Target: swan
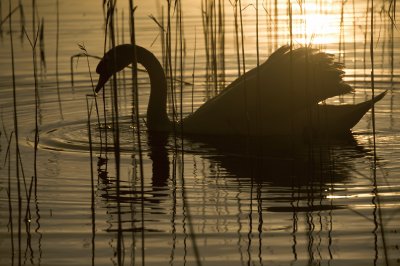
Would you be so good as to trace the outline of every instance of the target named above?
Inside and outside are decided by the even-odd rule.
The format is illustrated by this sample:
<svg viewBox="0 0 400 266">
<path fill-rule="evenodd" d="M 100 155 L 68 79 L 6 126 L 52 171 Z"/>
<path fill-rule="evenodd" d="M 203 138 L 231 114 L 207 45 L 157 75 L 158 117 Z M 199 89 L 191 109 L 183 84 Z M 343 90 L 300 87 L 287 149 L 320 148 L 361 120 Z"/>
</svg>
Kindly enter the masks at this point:
<svg viewBox="0 0 400 266">
<path fill-rule="evenodd" d="M 306 135 L 318 136 L 347 134 L 373 105 L 384 97 L 386 91 L 367 101 L 358 104 L 346 105 L 332 105 L 320 103 L 331 97 L 352 92 L 353 88 L 342 79 L 344 73 L 342 64 L 334 61 L 334 55 L 309 47 L 303 47 L 292 49 L 287 45 L 277 49 L 264 63 L 240 76 L 224 89 L 217 96 L 206 102 L 198 109 L 181 121 L 172 121 L 168 118 L 167 109 L 167 83 L 163 68 L 157 58 L 149 50 L 137 45 L 123 44 L 110 49 L 103 57 L 96 68 L 99 78 L 95 91 L 96 95 L 113 74 L 123 69 L 132 63 L 135 51 L 137 60 L 147 71 L 150 79 L 151 87 L 147 111 L 147 131 L 162 132 L 168 132 L 173 130 L 174 126 L 181 126 L 185 134 L 225 136 L 253 136 L 257 137 L 276 136 L 302 136 Z"/>
</svg>

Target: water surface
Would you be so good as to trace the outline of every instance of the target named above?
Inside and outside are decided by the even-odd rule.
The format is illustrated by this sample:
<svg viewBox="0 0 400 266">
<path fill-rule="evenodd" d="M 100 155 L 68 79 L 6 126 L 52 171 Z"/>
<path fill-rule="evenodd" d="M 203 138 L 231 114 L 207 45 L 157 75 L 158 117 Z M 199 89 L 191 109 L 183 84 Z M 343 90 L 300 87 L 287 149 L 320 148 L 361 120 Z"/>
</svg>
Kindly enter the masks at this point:
<svg viewBox="0 0 400 266">
<path fill-rule="evenodd" d="M 99 1 L 59 1 L 59 31 L 58 60 L 56 60 L 57 9 L 55 1 L 38 1 L 37 13 L 44 21 L 46 69 L 38 61 L 39 109 L 39 144 L 37 156 L 37 186 L 34 180 L 35 96 L 31 47 L 26 37 L 20 38 L 20 16 L 16 11 L 12 24 L 14 43 L 18 136 L 20 153 L 19 176 L 21 191 L 21 206 L 19 210 L 14 118 L 10 36 L 8 23 L 3 23 L 0 56 L 0 134 L 0 265 L 143 265 L 197 265 L 323 265 L 400 265 L 399 247 L 400 151 L 398 94 L 399 80 L 399 32 L 392 37 L 388 16 L 378 14 L 381 3 L 376 4 L 374 49 L 375 94 L 389 89 L 387 96 L 375 106 L 375 135 L 370 111 L 354 129 L 351 139 L 311 145 L 272 145 L 271 141 L 253 143 L 241 140 L 209 141 L 149 135 L 142 121 L 140 131 L 141 140 L 139 149 L 136 126 L 131 123 L 131 81 L 130 69 L 120 76 L 119 86 L 128 88 L 120 95 L 120 126 L 121 158 L 118 184 L 112 137 L 113 126 L 99 126 L 93 109 L 90 121 L 93 153 L 89 153 L 88 122 L 86 96 L 92 92 L 88 65 L 84 57 L 73 60 L 74 84 L 71 83 L 70 57 L 82 52 L 77 44 L 84 44 L 89 54 L 99 56 L 103 55 L 104 35 L 103 9 Z M 338 103 L 361 102 L 371 97 L 370 31 L 366 14 L 367 1 L 347 2 L 343 9 L 339 0 L 306 5 L 302 14 L 297 3 L 293 3 L 294 43 L 298 45 L 311 42 L 314 46 L 335 54 L 347 65 L 345 79 L 357 89 L 355 94 L 329 100 Z M 233 8 L 226 0 L 225 49 L 225 63 L 224 78 L 216 82 L 208 77 L 213 72 L 205 66 L 207 61 L 200 2 L 183 3 L 185 50 L 183 80 L 183 114 L 187 115 L 216 93 L 215 84 L 220 88 L 238 76 Z M 261 62 L 276 48 L 289 42 L 289 30 L 286 4 L 279 3 L 276 14 L 273 1 L 267 1 L 260 5 L 259 54 Z M 162 11 L 166 14 L 166 3 L 154 1 L 137 1 L 136 38 L 138 43 L 150 49 L 161 59 L 162 53 L 160 29 L 148 15 L 153 15 L 160 20 Z M 254 1 L 242 1 L 245 56 L 240 58 L 241 72 L 257 65 Z M 118 8 L 118 43 L 129 42 L 128 3 L 120 1 Z M 140 90 L 140 115 L 144 119 L 149 93 L 149 81 L 145 72 L 140 72 L 138 81 Z M 32 36 L 31 5 L 30 1 L 21 1 L 24 6 L 27 35 Z M 95 83 L 97 59 L 89 58 L 90 70 Z M 8 3 L 2 2 L 2 19 L 8 14 Z M 107 115 L 111 120 L 112 108 L 107 104 Z M 17 1 L 12 1 L 12 8 L 17 7 Z M 88 97 L 89 105 L 93 103 L 93 97 Z M 341 24 L 341 10 L 345 13 Z"/>
</svg>

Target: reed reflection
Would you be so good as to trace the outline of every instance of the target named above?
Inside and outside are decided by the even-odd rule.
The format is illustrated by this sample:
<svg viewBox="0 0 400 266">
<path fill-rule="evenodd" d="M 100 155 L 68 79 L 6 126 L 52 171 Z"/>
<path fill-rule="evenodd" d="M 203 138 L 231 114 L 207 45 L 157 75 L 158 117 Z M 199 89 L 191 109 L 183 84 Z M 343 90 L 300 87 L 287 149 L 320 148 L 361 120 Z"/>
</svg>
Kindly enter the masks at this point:
<svg viewBox="0 0 400 266">
<path fill-rule="evenodd" d="M 135 234 L 144 230 L 147 234 L 166 233 L 172 245 L 163 248 L 170 249 L 170 264 L 174 264 L 182 255 L 185 260 L 191 255 L 189 222 L 195 228 L 194 232 L 199 243 L 199 255 L 207 249 L 203 241 L 213 242 L 216 237 L 231 239 L 228 232 L 237 232 L 234 237 L 241 261 L 244 263 L 256 260 L 261 264 L 268 260 L 272 242 L 276 238 L 278 242 L 290 236 L 293 263 L 307 255 L 309 264 L 333 260 L 333 233 L 335 212 L 349 207 L 343 204 L 338 204 L 331 195 L 335 193 L 337 184 L 345 183 L 352 174 L 354 160 L 365 157 L 371 152 L 360 145 L 351 137 L 336 140 L 331 139 L 329 143 L 320 143 L 306 144 L 290 143 L 286 146 L 252 140 L 209 138 L 185 138 L 186 157 L 193 156 L 193 175 L 197 181 L 193 183 L 190 179 L 191 174 L 185 171 L 186 194 L 182 193 L 183 185 L 178 177 L 183 163 L 182 159 L 174 153 L 173 145 L 175 141 L 171 135 L 148 133 L 145 150 L 151 164 L 147 170 L 151 170 L 144 188 L 144 199 L 140 198 L 141 192 L 135 180 L 122 181 L 120 195 L 116 197 L 113 178 L 99 171 L 100 180 L 108 179 L 103 184 L 102 197 L 106 200 L 110 213 L 110 232 L 115 232 L 115 201 L 120 199 L 123 225 L 124 241 L 137 241 L 132 246 L 139 247 Z M 141 199 L 144 203 L 144 228 L 140 227 Z M 215 216 L 214 233 L 207 221 L 209 215 Z M 190 208 L 193 218 L 189 219 L 186 211 L 181 212 L 180 209 Z M 216 206 L 209 205 L 209 201 L 215 201 Z M 133 232 L 127 239 L 126 232 Z M 281 224 L 275 219 L 282 219 Z M 185 165 L 191 169 L 186 160 Z"/>
</svg>

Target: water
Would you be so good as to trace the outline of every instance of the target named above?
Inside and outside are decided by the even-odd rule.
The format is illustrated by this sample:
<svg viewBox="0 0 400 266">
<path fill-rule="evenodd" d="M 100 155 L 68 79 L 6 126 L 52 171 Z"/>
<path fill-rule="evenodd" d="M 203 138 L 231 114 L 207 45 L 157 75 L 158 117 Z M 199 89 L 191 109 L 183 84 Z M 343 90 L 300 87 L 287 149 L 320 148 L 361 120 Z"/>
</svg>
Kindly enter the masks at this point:
<svg viewBox="0 0 400 266">
<path fill-rule="evenodd" d="M 335 141 L 325 144 L 301 145 L 293 151 L 289 148 L 262 142 L 262 156 L 256 156 L 250 151 L 256 146 L 239 140 L 206 142 L 196 139 L 175 139 L 171 136 L 155 136 L 147 134 L 143 122 L 140 134 L 142 152 L 140 157 L 136 136 L 137 128 L 131 125 L 130 70 L 125 72 L 126 90 L 120 100 L 120 137 L 121 147 L 120 186 L 117 186 L 111 128 L 107 128 L 109 151 L 100 148 L 105 146 L 105 126 L 100 131 L 93 110 L 91 122 L 93 153 L 92 160 L 89 153 L 86 96 L 91 93 L 90 75 L 85 57 L 73 62 L 74 86 L 71 85 L 70 57 L 81 52 L 77 44 L 84 44 L 89 54 L 101 56 L 103 52 L 103 12 L 100 2 L 74 1 L 59 2 L 59 41 L 58 76 L 56 70 L 56 3 L 52 1 L 38 1 L 38 15 L 44 18 L 46 71 L 38 65 L 40 136 L 37 163 L 37 187 L 33 183 L 34 160 L 35 99 L 31 48 L 26 38 L 19 39 L 20 27 L 18 11 L 13 18 L 19 145 L 20 152 L 21 212 L 18 207 L 15 140 L 12 139 L 8 156 L 8 141 L 14 129 L 9 24 L 2 24 L 0 92 L 1 133 L 0 138 L 0 265 L 109 265 L 113 264 L 136 265 L 194 265 L 199 262 L 206 265 L 400 265 L 399 246 L 400 166 L 398 90 L 399 84 L 399 37 L 396 30 L 392 49 L 389 23 L 375 12 L 375 81 L 376 93 L 389 89 L 387 96 L 376 105 L 376 154 L 374 150 L 371 113 L 367 114 L 353 130 L 353 140 Z M 354 26 L 352 2 L 345 3 L 343 33 L 340 38 L 340 0 L 306 5 L 306 13 L 301 14 L 297 4 L 293 3 L 293 17 L 294 25 L 294 43 L 309 42 L 314 32 L 313 45 L 338 55 L 346 64 L 346 80 L 356 88 L 356 94 L 330 100 L 339 103 L 361 102 L 371 97 L 369 46 L 369 33 L 364 47 L 366 1 L 357 1 Z M 207 68 L 200 2 L 183 5 L 186 47 L 183 101 L 183 114 L 189 113 L 215 94 L 215 82 L 205 76 L 213 71 Z M 288 43 L 289 34 L 286 4 L 279 3 L 277 15 L 272 1 L 263 3 L 273 20 L 268 20 L 260 6 L 260 55 L 261 61 L 278 46 Z M 157 1 L 137 1 L 137 42 L 151 50 L 160 58 L 162 54 L 158 26 L 147 15 L 152 14 L 159 19 L 161 10 Z M 251 1 L 243 1 L 245 37 L 245 66 L 241 60 L 241 71 L 256 66 L 257 59 L 254 9 Z M 233 7 L 226 2 L 226 49 L 225 78 L 227 83 L 235 79 L 238 73 L 235 47 Z M 141 72 L 139 76 L 141 117 L 146 113 L 149 86 L 146 74 Z M 121 22 L 124 9 L 124 36 L 120 22 L 118 42 L 128 41 L 128 4 L 120 1 L 117 18 Z M 31 3 L 23 0 L 27 33 L 32 40 Z M 98 77 L 94 70 L 98 60 L 91 58 L 89 63 L 95 83 Z M 2 19 L 8 12 L 8 3 L 2 0 Z M 193 97 L 192 86 L 193 58 L 196 58 Z M 94 190 L 92 200 L 91 165 L 93 169 Z M 326 21 L 318 23 L 317 18 L 323 14 Z M 28 198 L 30 215 L 25 219 Z M 279 18 L 279 24 L 272 23 L 275 16 Z M 58 100 L 57 86 L 60 92 L 61 105 Z M 218 86 L 226 82 L 219 78 Z M 112 109 L 108 104 L 108 118 Z M 124 84 L 121 73 L 120 86 Z M 179 86 L 177 95 L 179 111 Z"/>
</svg>

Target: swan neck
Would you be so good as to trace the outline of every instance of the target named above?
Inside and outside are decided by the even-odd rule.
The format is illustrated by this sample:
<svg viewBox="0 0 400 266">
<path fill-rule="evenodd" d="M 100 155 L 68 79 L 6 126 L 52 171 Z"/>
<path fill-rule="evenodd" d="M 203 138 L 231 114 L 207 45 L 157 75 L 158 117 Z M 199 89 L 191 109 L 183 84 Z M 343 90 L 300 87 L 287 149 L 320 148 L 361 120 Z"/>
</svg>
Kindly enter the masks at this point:
<svg viewBox="0 0 400 266">
<path fill-rule="evenodd" d="M 151 52 L 144 48 L 139 46 L 136 46 L 137 61 L 147 70 L 150 80 L 151 87 L 148 106 L 147 113 L 147 126 L 148 130 L 153 131 L 169 131 L 171 127 L 171 122 L 168 117 L 166 109 L 167 99 L 167 85 L 164 71 L 160 63 L 156 57 Z"/>
</svg>

